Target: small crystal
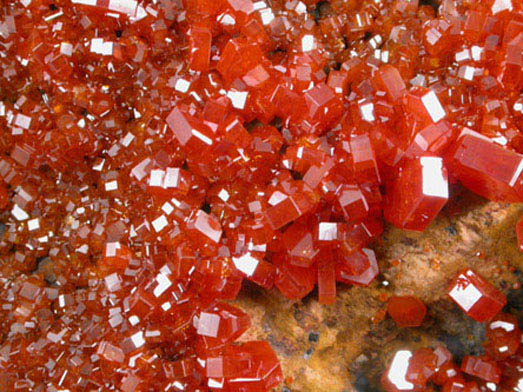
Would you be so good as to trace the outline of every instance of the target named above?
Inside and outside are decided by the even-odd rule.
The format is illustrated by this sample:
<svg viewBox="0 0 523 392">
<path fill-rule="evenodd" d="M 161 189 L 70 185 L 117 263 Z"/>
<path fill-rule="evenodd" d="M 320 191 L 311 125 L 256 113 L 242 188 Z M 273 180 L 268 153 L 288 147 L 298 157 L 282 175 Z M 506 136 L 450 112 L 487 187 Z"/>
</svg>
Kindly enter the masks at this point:
<svg viewBox="0 0 523 392">
<path fill-rule="evenodd" d="M 480 322 L 484 322 L 493 318 L 506 304 L 506 299 L 504 295 L 472 270 L 468 269 L 458 273 L 452 282 L 448 290 L 448 295 L 468 316 Z"/>
<path fill-rule="evenodd" d="M 399 327 L 417 327 L 421 325 L 426 313 L 426 306 L 418 298 L 410 296 L 394 296 L 389 299 L 387 309 L 388 313 L 394 320 Z"/>
</svg>

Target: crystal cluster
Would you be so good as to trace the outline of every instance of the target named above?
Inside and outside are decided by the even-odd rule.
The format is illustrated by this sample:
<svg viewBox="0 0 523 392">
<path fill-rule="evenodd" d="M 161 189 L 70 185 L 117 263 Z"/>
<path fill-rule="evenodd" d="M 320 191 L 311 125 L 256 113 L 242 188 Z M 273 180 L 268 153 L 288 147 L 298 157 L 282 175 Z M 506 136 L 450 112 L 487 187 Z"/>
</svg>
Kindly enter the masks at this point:
<svg viewBox="0 0 523 392">
<path fill-rule="evenodd" d="M 267 289 L 276 288 L 289 299 L 301 299 L 317 287 L 320 304 L 335 301 L 337 282 L 368 287 L 379 273 L 376 256 L 369 246 L 383 231 L 382 217 L 400 228 L 424 231 L 449 199 L 449 184 L 457 182 L 492 201 L 523 202 L 523 54 L 522 3 L 516 0 L 442 1 L 437 10 L 416 0 L 313 1 L 193 0 L 3 0 L 0 15 L 0 205 L 3 228 L 0 243 L 0 390 L 99 390 L 268 391 L 283 381 L 278 359 L 266 341 L 235 342 L 250 325 L 246 313 L 225 302 L 236 297 L 245 279 Z M 482 321 L 496 314 L 504 301 L 479 278 L 465 273 L 449 294 L 470 316 Z M 411 297 L 404 310 L 393 299 L 388 310 L 399 326 L 419 326 L 427 310 Z M 429 378 L 428 352 L 421 353 L 413 386 Z M 464 371 L 476 375 L 489 361 L 470 358 Z M 411 354 L 405 351 L 397 362 L 402 367 Z M 465 299 L 469 289 L 477 298 Z"/>
<path fill-rule="evenodd" d="M 417 391 L 429 391 L 429 385 L 440 386 L 442 392 L 464 392 L 499 391 L 507 392 L 520 390 L 523 373 L 523 353 L 521 349 L 521 340 L 522 336 L 517 320 L 512 314 L 500 313 L 486 325 L 485 355 L 481 356 L 466 355 L 461 362 L 461 367 L 456 364 L 451 353 L 444 346 L 439 346 L 433 349 L 429 348 L 421 348 L 413 351 L 409 350 L 400 350 L 395 353 L 381 379 L 382 386 L 386 392 Z"/>
<path fill-rule="evenodd" d="M 453 360 L 452 355 L 445 347 L 423 348 L 414 351 L 402 350 L 395 352 L 390 364 L 382 376 L 381 383 L 386 392 L 423 391 L 431 384 L 441 386 L 442 392 L 477 392 L 493 390 L 505 392 L 520 391 L 523 378 L 523 359 L 522 334 L 516 317 L 511 314 L 499 312 L 507 302 L 504 295 L 471 269 L 458 273 L 449 286 L 448 295 L 467 315 L 477 321 L 486 323 L 486 340 L 484 344 L 485 355 L 481 356 L 464 355 L 459 367 Z M 388 304 L 388 312 L 398 325 L 413 327 L 420 325 L 426 310 L 419 299 L 412 297 L 391 297 Z"/>
</svg>

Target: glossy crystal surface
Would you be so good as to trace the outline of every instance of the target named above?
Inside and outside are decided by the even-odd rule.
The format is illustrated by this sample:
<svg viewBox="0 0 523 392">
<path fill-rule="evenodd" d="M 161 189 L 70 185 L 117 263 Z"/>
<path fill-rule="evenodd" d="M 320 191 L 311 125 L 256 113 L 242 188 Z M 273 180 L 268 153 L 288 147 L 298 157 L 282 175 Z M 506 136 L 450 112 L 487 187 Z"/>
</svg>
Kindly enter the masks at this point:
<svg viewBox="0 0 523 392">
<path fill-rule="evenodd" d="M 448 296 L 470 317 L 480 322 L 484 322 L 493 318 L 506 304 L 506 299 L 505 295 L 475 272 L 471 268 L 458 273 L 448 288 Z"/>
<path fill-rule="evenodd" d="M 372 286 L 380 271 L 373 243 L 384 230 L 383 218 L 401 229 L 424 231 L 445 205 L 456 181 L 483 197 L 500 202 L 523 202 L 523 66 L 522 5 L 517 0 L 438 1 L 438 10 L 415 0 L 312 1 L 186 0 L 4 0 L 0 6 L 0 215 L 2 225 L 0 248 L 0 387 L 7 390 L 236 391 L 270 391 L 284 381 L 277 357 L 267 342 L 244 340 L 250 324 L 247 313 L 225 301 L 235 300 L 245 280 L 296 301 L 316 290 L 320 304 L 334 303 L 339 285 Z M 506 361 L 503 370 L 521 363 L 515 333 L 493 326 L 506 301 L 502 293 L 469 270 L 455 279 L 448 294 L 468 315 L 481 322 L 490 320 L 486 349 L 492 358 Z M 423 389 L 432 382 L 446 389 L 475 389 L 444 351 L 400 350 L 383 380 L 386 391 Z M 397 307 L 393 296 L 388 310 L 398 325 L 411 326 L 422 324 L 426 309 L 415 299 Z M 467 373 L 495 381 L 491 373 L 466 365 Z M 514 384 L 519 372 L 502 375 L 500 384 Z M 516 227 L 521 248 L 521 223 Z"/>
<path fill-rule="evenodd" d="M 426 313 L 426 307 L 420 299 L 410 296 L 393 296 L 388 300 L 387 310 L 389 314 L 394 320 L 399 327 L 417 327 L 421 325 Z"/>
<path fill-rule="evenodd" d="M 501 376 L 501 370 L 496 363 L 492 360 L 488 358 L 483 358 L 471 356 L 465 356 L 462 361 L 461 368 L 463 372 L 480 378 L 486 381 L 489 381 L 495 383 L 499 383 Z"/>
<path fill-rule="evenodd" d="M 486 329 L 486 336 L 485 349 L 489 356 L 497 361 L 505 359 L 516 354 L 521 343 L 521 331 L 519 327 L 517 318 L 511 314 L 505 313 L 500 313 L 488 323 Z"/>
<path fill-rule="evenodd" d="M 408 162 L 404 166 L 400 167 L 398 176 L 391 185 L 387 193 L 388 199 L 384 209 L 384 215 L 387 220 L 399 227 L 411 230 L 422 231 L 426 229 L 448 200 L 448 174 L 441 158 L 425 156 Z"/>
</svg>

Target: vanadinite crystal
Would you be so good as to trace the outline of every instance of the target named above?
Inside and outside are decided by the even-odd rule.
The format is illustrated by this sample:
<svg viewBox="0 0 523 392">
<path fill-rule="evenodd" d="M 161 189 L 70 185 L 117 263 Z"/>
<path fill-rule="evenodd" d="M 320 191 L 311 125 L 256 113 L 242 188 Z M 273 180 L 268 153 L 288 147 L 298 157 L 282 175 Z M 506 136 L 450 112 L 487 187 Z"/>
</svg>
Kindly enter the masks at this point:
<svg viewBox="0 0 523 392">
<path fill-rule="evenodd" d="M 523 215 L 519 220 L 516 226 L 516 231 L 518 247 L 521 252 L 523 252 Z"/>
<path fill-rule="evenodd" d="M 470 317 L 480 322 L 484 322 L 493 318 L 506 304 L 506 297 L 492 285 L 472 270 L 468 269 L 458 273 L 452 282 L 448 289 L 448 296 Z"/>
<path fill-rule="evenodd" d="M 278 358 L 267 341 L 245 341 L 251 322 L 247 313 L 233 304 L 245 280 L 296 302 L 315 290 L 319 303 L 333 304 L 340 284 L 369 287 L 381 272 L 373 244 L 384 230 L 383 218 L 401 229 L 425 231 L 448 201 L 456 182 L 482 196 L 498 202 L 523 202 L 523 6 L 520 0 L 451 1 L 385 0 L 340 1 L 292 0 L 3 0 L 0 10 L 0 391 L 268 391 L 278 387 L 284 379 Z M 471 318 L 487 322 L 486 357 L 465 357 L 462 372 L 443 347 L 397 351 L 382 381 L 386 391 L 420 391 L 434 383 L 447 391 L 474 391 L 493 381 L 511 387 L 521 378 L 520 331 L 511 316 L 498 313 L 507 301 L 502 293 L 470 269 L 459 273 L 447 293 Z M 417 298 L 391 296 L 387 310 L 399 326 L 420 326 L 427 310 Z M 516 228 L 520 250 L 523 238 L 521 221 Z"/>
<path fill-rule="evenodd" d="M 521 331 L 519 327 L 517 318 L 511 314 L 503 313 L 499 313 L 496 317 L 489 322 L 486 329 L 486 341 L 484 345 L 487 353 L 493 358 L 497 360 L 502 360 L 507 358 L 516 354 L 521 342 Z"/>
<path fill-rule="evenodd" d="M 394 296 L 389 299 L 387 309 L 388 312 L 398 326 L 403 327 L 416 327 L 421 325 L 426 313 L 426 307 L 420 299 L 410 296 Z"/>
<path fill-rule="evenodd" d="M 488 358 L 484 358 L 469 356 L 465 356 L 462 361 L 461 368 L 463 372 L 480 378 L 490 382 L 499 383 L 501 375 L 501 370 L 495 361 Z"/>
</svg>

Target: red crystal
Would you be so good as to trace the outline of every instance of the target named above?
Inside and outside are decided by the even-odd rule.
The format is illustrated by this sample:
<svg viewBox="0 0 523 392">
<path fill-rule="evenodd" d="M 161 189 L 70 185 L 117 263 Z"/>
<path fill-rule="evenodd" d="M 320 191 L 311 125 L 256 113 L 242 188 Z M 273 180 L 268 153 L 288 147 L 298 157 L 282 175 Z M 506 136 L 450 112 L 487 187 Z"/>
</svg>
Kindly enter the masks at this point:
<svg viewBox="0 0 523 392">
<path fill-rule="evenodd" d="M 317 278 L 312 269 L 295 266 L 290 264 L 288 260 L 282 260 L 281 262 L 275 261 L 277 268 L 277 274 L 275 280 L 275 285 L 282 293 L 286 297 L 290 299 L 301 299 L 311 292 L 314 288 Z"/>
<path fill-rule="evenodd" d="M 362 191 L 356 184 L 352 185 L 342 185 L 336 192 L 339 205 L 347 222 L 361 221 L 363 219 L 368 215 L 370 207 L 369 203 Z"/>
<path fill-rule="evenodd" d="M 391 101 L 395 103 L 400 101 L 406 91 L 406 87 L 404 82 L 399 72 L 395 67 L 388 65 L 383 65 L 379 70 L 376 75 L 376 81 L 379 86 L 385 91 L 386 91 Z"/>
<path fill-rule="evenodd" d="M 314 261 L 319 252 L 319 249 L 313 240 L 313 234 L 309 231 L 307 226 L 302 224 L 294 223 L 286 230 L 282 236 L 283 241 L 287 249 L 292 264 L 295 265 L 305 267 L 310 267 Z"/>
<path fill-rule="evenodd" d="M 228 343 L 232 342 L 242 335 L 246 331 L 250 325 L 250 320 L 248 315 L 239 309 L 224 303 L 219 303 L 210 309 L 201 312 L 196 316 L 195 321 L 197 321 L 196 332 L 200 337 L 202 343 L 206 350 L 210 350 L 223 347 Z"/>
<path fill-rule="evenodd" d="M 423 38 L 424 46 L 431 56 L 441 56 L 449 52 L 458 45 L 460 40 L 459 33 L 459 24 L 441 17 L 437 19 L 432 20 L 424 26 L 424 31 Z"/>
<path fill-rule="evenodd" d="M 219 379 L 225 379 L 226 390 L 233 392 L 237 392 L 257 389 L 266 391 L 270 390 L 279 384 L 282 378 L 282 372 L 276 356 L 267 342 L 259 341 L 253 341 L 236 346 L 228 346 L 222 356 L 214 357 L 212 355 L 206 358 L 206 376 L 212 379 L 216 379 L 217 386 L 220 384 Z"/>
<path fill-rule="evenodd" d="M 166 118 L 166 123 L 172 131 L 176 139 L 179 143 L 190 151 L 196 152 L 211 146 L 213 143 L 213 136 L 212 132 L 202 121 L 182 112 L 179 108 L 175 107 Z"/>
<path fill-rule="evenodd" d="M 3 184 L 0 184 L 0 210 L 2 210 L 6 208 L 8 206 L 9 202 L 9 197 L 8 192 L 6 188 Z"/>
<path fill-rule="evenodd" d="M 507 313 L 500 313 L 489 322 L 486 328 L 486 341 L 484 345 L 486 351 L 490 357 L 498 361 L 505 359 L 513 355 L 517 352 L 521 342 L 521 331 L 516 317 Z"/>
<path fill-rule="evenodd" d="M 417 350 L 413 352 L 413 356 L 410 360 L 407 374 L 406 379 L 416 385 L 420 386 L 424 386 L 431 377 L 432 377 L 436 370 L 437 364 L 437 358 L 433 351 L 429 348 L 423 348 Z"/>
<path fill-rule="evenodd" d="M 432 90 L 419 87 L 414 87 L 405 96 L 405 107 L 417 120 L 421 122 L 422 126 L 427 126 L 433 123 L 437 123 L 438 122 L 446 117 L 446 113 L 436 93 Z"/>
<path fill-rule="evenodd" d="M 472 270 L 468 269 L 458 273 L 452 282 L 448 289 L 448 296 L 470 317 L 480 322 L 484 322 L 493 318 L 506 305 L 506 299 L 504 295 L 493 286 Z"/>
<path fill-rule="evenodd" d="M 441 365 L 433 376 L 432 381 L 437 385 L 443 386 L 444 385 L 452 382 L 453 381 L 462 381 L 461 372 L 460 367 L 454 363 L 450 360 Z"/>
<path fill-rule="evenodd" d="M 441 390 L 443 392 L 480 392 L 479 388 L 475 382 L 467 382 L 463 380 L 448 380 L 443 386 Z"/>
<path fill-rule="evenodd" d="M 436 356 L 436 363 L 437 369 L 439 369 L 445 364 L 450 363 L 448 362 L 452 360 L 452 355 L 448 349 L 446 347 L 442 346 L 438 346 L 434 351 L 434 355 Z"/>
<path fill-rule="evenodd" d="M 516 233 L 517 237 L 518 247 L 521 252 L 523 252 L 523 217 L 521 217 L 518 222 L 516 226 Z"/>
<path fill-rule="evenodd" d="M 325 304 L 332 304 L 336 299 L 336 275 L 334 269 L 334 264 L 331 256 L 327 254 L 322 256 L 318 265 L 318 299 L 320 303 Z"/>
<path fill-rule="evenodd" d="M 461 134 L 453 150 L 451 163 L 453 172 L 463 185 L 474 192 L 491 200 L 509 202 L 523 202 L 523 155 L 507 149 L 472 130 L 465 129 Z"/>
<path fill-rule="evenodd" d="M 492 360 L 487 358 L 483 358 L 475 357 L 467 355 L 463 359 L 461 366 L 461 370 L 465 373 L 478 377 L 486 381 L 497 383 L 499 383 L 501 375 L 501 371 L 496 362 Z"/>
<path fill-rule="evenodd" d="M 392 296 L 388 302 L 387 311 L 399 327 L 416 327 L 421 325 L 426 313 L 426 307 L 420 299 L 410 296 Z"/>
<path fill-rule="evenodd" d="M 271 194 L 268 202 L 271 206 L 266 210 L 265 215 L 267 221 L 273 229 L 278 229 L 291 222 L 308 212 L 314 207 L 314 200 L 306 185 L 305 186 L 304 193 L 297 193 L 290 195 L 277 191 Z"/>
<path fill-rule="evenodd" d="M 523 362 L 523 353 L 520 347 L 517 354 L 511 357 L 500 363 L 503 368 L 503 372 L 501 382 L 501 388 L 505 388 L 509 391 L 516 391 L 520 384 L 523 377 L 523 370 L 522 366 Z"/>
<path fill-rule="evenodd" d="M 106 271 L 112 271 L 114 270 L 123 272 L 127 268 L 132 257 L 132 253 L 130 249 L 123 245 L 118 242 L 114 242 L 110 243 L 106 243 L 105 248 L 102 259 L 99 262 L 100 269 Z"/>
<path fill-rule="evenodd" d="M 188 33 L 190 44 L 189 49 L 190 53 L 189 66 L 192 70 L 203 72 L 209 69 L 212 35 L 209 28 L 194 26 Z"/>
<path fill-rule="evenodd" d="M 368 135 L 352 135 L 349 141 L 350 151 L 352 154 L 352 160 L 355 176 L 360 183 L 371 182 L 380 182 L 380 176 L 378 168 L 378 164 L 376 159 L 375 152 L 370 139 Z"/>
<path fill-rule="evenodd" d="M 336 279 L 341 282 L 357 285 L 367 286 L 376 278 L 379 273 L 379 269 L 374 251 L 370 249 L 364 248 L 346 256 L 342 254 L 340 260 L 336 265 Z"/>
<path fill-rule="evenodd" d="M 387 190 L 386 198 L 387 202 L 384 208 L 384 216 L 390 222 L 399 227 L 411 230 L 422 231 L 430 224 L 448 200 L 448 175 L 441 158 L 425 156 L 408 162 L 400 169 L 398 177 Z"/>
<path fill-rule="evenodd" d="M 238 271 L 243 275 L 254 282 L 267 289 L 270 289 L 274 283 L 276 272 L 276 267 L 255 254 L 253 253 L 247 252 L 238 257 L 232 257 L 233 264 Z"/>
<path fill-rule="evenodd" d="M 413 352 L 406 350 L 401 350 L 396 352 L 388 368 L 381 378 L 381 383 L 386 392 L 414 391 L 423 391 L 428 381 L 433 375 L 436 370 L 437 362 L 437 358 L 432 349 L 426 348 L 422 348 Z"/>
<path fill-rule="evenodd" d="M 208 214 L 201 210 L 198 210 L 190 215 L 187 221 L 187 233 L 196 243 L 205 245 L 219 242 L 222 234 L 222 228 L 217 218 L 212 215 Z"/>
</svg>

